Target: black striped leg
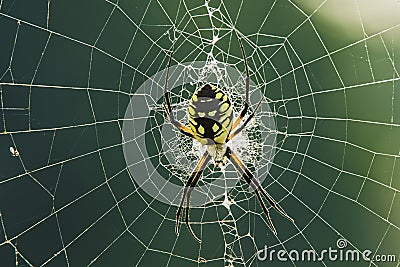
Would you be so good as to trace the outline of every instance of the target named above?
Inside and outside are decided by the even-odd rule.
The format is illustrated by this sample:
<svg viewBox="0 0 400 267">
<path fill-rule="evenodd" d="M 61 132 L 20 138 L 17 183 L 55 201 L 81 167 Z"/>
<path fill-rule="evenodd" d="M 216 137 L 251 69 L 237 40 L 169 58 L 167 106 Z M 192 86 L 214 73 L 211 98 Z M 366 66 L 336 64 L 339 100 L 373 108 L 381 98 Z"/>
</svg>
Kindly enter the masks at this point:
<svg viewBox="0 0 400 267">
<path fill-rule="evenodd" d="M 194 233 L 189 223 L 190 200 L 190 197 L 192 192 L 200 178 L 206 165 L 210 161 L 211 157 L 208 152 L 205 152 L 197 165 L 195 169 L 186 183 L 180 204 L 180 205 L 177 211 L 176 218 L 176 223 L 175 230 L 177 235 L 179 234 L 180 218 L 184 203 L 186 199 L 185 216 L 185 222 L 188 229 L 192 236 L 199 242 L 201 241 Z"/>
<path fill-rule="evenodd" d="M 171 105 L 169 92 L 167 88 L 168 86 L 168 82 L 170 66 L 171 65 L 173 52 L 172 51 L 169 59 L 164 87 L 164 91 L 165 107 L 169 119 L 174 126 L 180 130 L 180 132 L 192 138 L 194 138 L 194 136 L 190 128 L 184 125 L 175 119 L 172 112 L 172 108 Z"/>
<path fill-rule="evenodd" d="M 228 147 L 226 155 L 230 161 L 231 161 L 235 168 L 246 182 L 251 186 L 254 191 L 266 217 L 267 217 L 267 221 L 271 229 L 275 235 L 277 234 L 276 230 L 274 226 L 268 210 L 261 196 L 263 196 L 275 210 L 288 220 L 294 222 L 292 218 L 285 213 L 285 212 L 269 194 L 265 192 L 265 191 L 260 184 L 254 177 L 244 164 L 230 148 Z"/>
<path fill-rule="evenodd" d="M 241 126 L 228 136 L 227 140 L 225 141 L 228 142 L 230 140 L 244 129 L 250 121 L 255 115 L 255 114 L 262 102 L 262 98 L 258 103 L 256 107 L 253 112 L 252 112 Z"/>
<path fill-rule="evenodd" d="M 244 59 L 244 63 L 246 74 L 245 87 L 246 85 L 245 92 L 245 101 L 244 106 L 239 116 L 233 124 L 232 129 L 235 129 L 242 120 L 246 113 L 247 113 L 249 105 L 249 75 L 250 77 L 249 72 L 247 61 L 247 60 L 243 46 L 241 39 L 239 37 L 239 42 L 243 58 Z"/>
</svg>

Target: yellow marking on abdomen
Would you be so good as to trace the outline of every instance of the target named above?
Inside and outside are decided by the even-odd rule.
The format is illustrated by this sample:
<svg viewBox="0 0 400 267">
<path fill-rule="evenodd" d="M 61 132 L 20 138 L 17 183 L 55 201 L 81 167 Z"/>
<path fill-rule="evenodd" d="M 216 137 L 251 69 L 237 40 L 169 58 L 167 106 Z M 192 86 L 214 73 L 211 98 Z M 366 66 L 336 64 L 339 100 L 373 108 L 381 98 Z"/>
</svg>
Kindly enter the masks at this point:
<svg viewBox="0 0 400 267">
<path fill-rule="evenodd" d="M 214 141 L 215 142 L 220 144 L 224 143 L 227 137 L 227 131 L 223 130 L 220 132 L 221 134 L 213 139 Z"/>
<path fill-rule="evenodd" d="M 193 107 L 189 106 L 188 110 L 190 115 L 194 116 L 195 115 L 195 111 Z"/>
<path fill-rule="evenodd" d="M 203 135 L 205 132 L 205 130 L 203 126 L 201 125 L 199 125 L 199 127 L 197 129 L 199 133 Z"/>
<path fill-rule="evenodd" d="M 223 97 L 224 94 L 222 92 L 218 92 L 216 95 L 216 99 L 219 100 Z"/>
<path fill-rule="evenodd" d="M 226 102 L 222 104 L 219 110 L 221 111 L 219 112 L 226 112 L 230 106 L 230 104 Z"/>
<path fill-rule="evenodd" d="M 197 126 L 198 123 L 190 117 L 189 118 L 190 123 L 196 126 Z"/>
<path fill-rule="evenodd" d="M 222 124 L 224 128 L 228 128 L 228 126 L 229 126 L 231 122 L 229 118 L 226 118 L 225 121 L 224 120 Z"/>
<path fill-rule="evenodd" d="M 217 132 L 219 128 L 218 124 L 216 122 L 212 127 L 213 132 L 216 133 L 217 133 Z"/>
<path fill-rule="evenodd" d="M 210 111 L 208 114 L 208 116 L 214 117 L 217 111 L 218 110 L 213 110 L 215 111 Z"/>
</svg>

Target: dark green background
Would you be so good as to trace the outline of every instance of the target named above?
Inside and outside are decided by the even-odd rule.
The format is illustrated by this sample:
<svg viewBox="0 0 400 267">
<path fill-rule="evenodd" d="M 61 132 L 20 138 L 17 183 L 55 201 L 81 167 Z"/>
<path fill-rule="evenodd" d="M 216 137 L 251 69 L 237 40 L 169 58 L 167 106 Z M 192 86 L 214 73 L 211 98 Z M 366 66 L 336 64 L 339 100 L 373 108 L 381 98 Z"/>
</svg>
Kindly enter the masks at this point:
<svg viewBox="0 0 400 267">
<path fill-rule="evenodd" d="M 212 37 L 212 29 L 220 29 L 220 35 L 227 34 L 215 45 L 214 56 L 220 61 L 235 63 L 241 58 L 236 36 L 226 24 L 228 16 L 241 36 L 246 36 L 245 45 L 253 80 L 267 82 L 267 95 L 272 110 L 277 112 L 278 146 L 274 163 L 264 185 L 295 220 L 296 228 L 272 212 L 273 219 L 286 249 L 309 249 L 311 245 L 316 251 L 336 246 L 336 239 L 343 237 L 360 250 L 369 249 L 378 254 L 395 254 L 400 260 L 400 87 L 399 83 L 400 33 L 400 19 L 379 30 L 362 31 L 361 23 L 346 25 L 327 18 L 330 10 L 318 7 L 323 1 L 310 1 L 305 7 L 286 1 L 227 1 L 219 13 L 210 21 L 202 1 L 59 1 L 3 0 L 0 12 L 0 89 L 2 97 L 0 115 L 0 217 L 4 227 L 0 227 L 0 266 L 35 266 L 88 266 L 152 266 L 224 266 L 224 243 L 221 228 L 215 221 L 227 212 L 222 205 L 192 210 L 191 221 L 215 222 L 201 226 L 202 245 L 197 244 L 183 226 L 178 239 L 174 231 L 175 208 L 153 200 L 137 187 L 127 171 L 122 151 L 121 131 L 125 109 L 130 97 L 146 79 L 166 67 L 173 29 L 177 30 L 173 64 L 205 59 L 211 47 L 207 39 Z M 255 249 L 279 244 L 261 217 L 248 213 L 236 223 L 241 236 L 250 231 L 255 243 L 246 237 L 240 243 L 246 261 L 255 253 Z M 251 194 L 245 194 L 244 186 L 232 194 L 243 209 L 261 211 L 255 200 L 239 201 Z M 281 266 L 323 266 L 323 263 L 285 262 Z M 16 146 L 21 155 L 13 158 L 9 152 L 9 146 Z M 344 263 L 324 261 L 326 266 L 344 266 Z M 268 264 L 254 260 L 250 266 L 264 266 Z M 235 218 L 244 212 L 232 206 Z M 396 266 L 398 263 L 375 263 L 380 266 Z M 369 266 L 365 261 L 347 266 Z M 313 132 L 312 137 L 292 134 Z M 212 0 L 209 6 L 218 7 L 220 2 Z M 197 263 L 200 255 L 208 263 Z M 272 177 L 278 180 L 285 188 L 273 182 Z M 305 17 L 316 11 L 310 20 Z M 356 9 L 351 15 L 358 16 Z"/>
</svg>

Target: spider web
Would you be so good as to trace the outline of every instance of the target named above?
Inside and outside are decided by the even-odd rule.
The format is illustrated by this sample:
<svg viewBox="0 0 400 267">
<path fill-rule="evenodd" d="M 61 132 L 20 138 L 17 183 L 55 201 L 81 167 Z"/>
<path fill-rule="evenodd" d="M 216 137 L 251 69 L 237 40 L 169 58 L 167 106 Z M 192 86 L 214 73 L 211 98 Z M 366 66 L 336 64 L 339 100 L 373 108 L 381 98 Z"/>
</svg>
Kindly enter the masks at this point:
<svg viewBox="0 0 400 267">
<path fill-rule="evenodd" d="M 14 1 L 0 0 L 0 266 L 113 266 L 238 266 L 263 266 L 267 263 L 257 259 L 257 252 L 265 248 L 286 251 L 308 249 L 319 251 L 336 246 L 337 239 L 346 239 L 348 249 L 371 250 L 373 255 L 396 254 L 396 262 L 352 262 L 350 266 L 398 266 L 400 257 L 400 137 L 400 97 L 398 61 L 400 46 L 399 2 L 393 1 L 268 1 L 142 1 Z M 224 173 L 209 165 L 196 193 L 210 197 L 205 203 L 192 208 L 190 219 L 193 229 L 203 242 L 197 244 L 183 224 L 178 237 L 175 233 L 176 202 L 149 194 L 130 167 L 147 163 L 141 170 L 150 177 L 156 174 L 181 188 L 198 160 L 200 147 L 173 130 L 162 112 L 162 80 L 153 76 L 164 71 L 173 48 L 172 68 L 183 67 L 190 72 L 175 73 L 185 82 L 178 86 L 170 78 L 174 111 L 184 123 L 186 105 L 196 87 L 212 79 L 231 96 L 237 114 L 243 102 L 243 60 L 237 39 L 243 42 L 251 76 L 251 110 L 260 97 L 265 98 L 256 118 L 242 136 L 232 141 L 241 157 L 267 190 L 294 220 L 292 224 L 270 209 L 278 235 L 273 234 L 253 193 L 228 164 Z M 123 149 L 141 138 L 152 143 L 147 151 L 135 150 L 136 162 L 128 161 Z M 329 266 L 340 264 L 326 259 L 313 263 L 290 260 L 271 264 L 286 266 Z M 141 95 L 152 102 L 137 102 L 149 109 L 150 116 L 140 117 L 130 101 Z M 132 127 L 133 140 L 124 131 L 124 126 L 142 121 L 145 129 Z M 224 73 L 229 68 L 241 73 L 236 81 Z M 203 189 L 216 182 L 217 193 Z M 154 85 L 137 92 L 148 80 Z M 274 123 L 266 125 L 263 116 Z M 274 137 L 265 144 L 265 136 Z M 131 117 L 125 118 L 131 107 Z M 192 62 L 203 62 L 203 67 Z"/>
</svg>

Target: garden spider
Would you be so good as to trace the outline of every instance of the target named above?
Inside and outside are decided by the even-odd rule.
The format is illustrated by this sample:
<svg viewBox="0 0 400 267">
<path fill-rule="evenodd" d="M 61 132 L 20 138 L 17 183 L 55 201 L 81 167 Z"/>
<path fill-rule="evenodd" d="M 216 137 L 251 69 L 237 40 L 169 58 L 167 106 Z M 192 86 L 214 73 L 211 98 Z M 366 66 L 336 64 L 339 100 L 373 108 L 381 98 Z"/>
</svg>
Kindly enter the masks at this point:
<svg viewBox="0 0 400 267">
<path fill-rule="evenodd" d="M 269 226 L 275 235 L 277 234 L 268 210 L 262 198 L 262 195 L 275 210 L 288 220 L 294 222 L 275 201 L 262 187 L 242 161 L 238 157 L 230 148 L 226 143 L 242 131 L 253 117 L 261 102 L 259 102 L 254 110 L 240 126 L 239 125 L 248 111 L 249 105 L 249 71 L 243 45 L 239 38 L 239 42 L 242 54 L 246 73 L 245 88 L 245 101 L 244 106 L 238 118 L 233 123 L 233 112 L 232 105 L 228 97 L 223 91 L 212 84 L 208 83 L 197 89 L 191 98 L 188 109 L 189 127 L 184 125 L 175 119 L 172 111 L 169 93 L 167 86 L 169 71 L 172 59 L 172 51 L 169 59 L 164 88 L 165 108 L 166 112 L 171 123 L 185 135 L 194 139 L 201 143 L 201 145 L 206 146 L 206 150 L 186 183 L 180 204 L 176 214 L 176 224 L 175 229 L 177 236 L 179 232 L 180 219 L 185 199 L 186 200 L 185 217 L 185 222 L 190 233 L 197 241 L 202 242 L 194 233 L 189 223 L 189 205 L 191 193 L 199 180 L 208 162 L 212 159 L 217 166 L 225 165 L 228 159 L 246 182 L 251 186 L 254 191 L 266 217 Z"/>
</svg>

